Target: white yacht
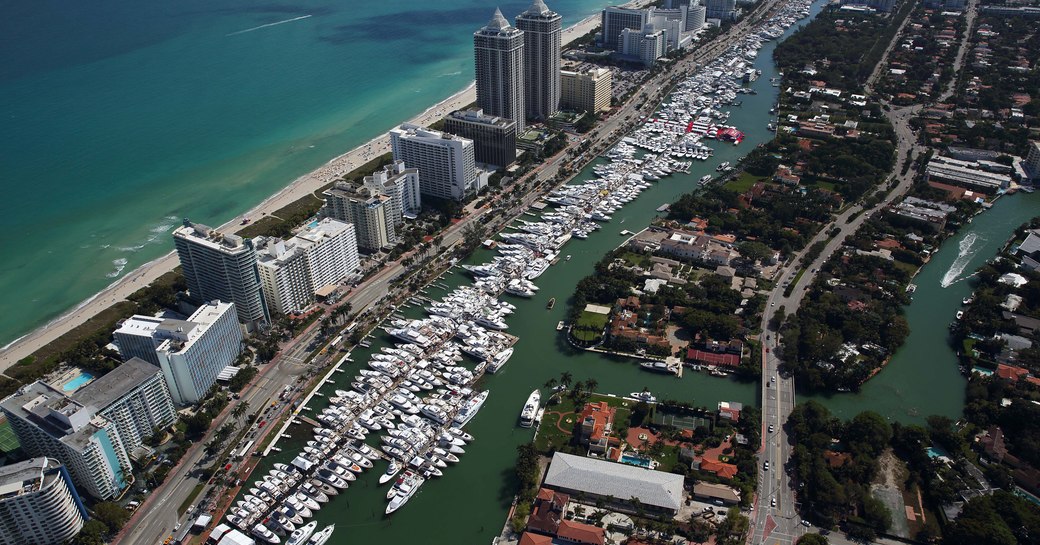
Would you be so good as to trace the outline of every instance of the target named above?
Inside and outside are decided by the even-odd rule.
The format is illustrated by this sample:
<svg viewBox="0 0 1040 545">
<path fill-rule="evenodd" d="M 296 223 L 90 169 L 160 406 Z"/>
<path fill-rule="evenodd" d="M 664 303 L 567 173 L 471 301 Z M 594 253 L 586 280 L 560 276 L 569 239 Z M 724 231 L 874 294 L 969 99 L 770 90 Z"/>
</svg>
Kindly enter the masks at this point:
<svg viewBox="0 0 1040 545">
<path fill-rule="evenodd" d="M 488 397 L 490 391 L 484 391 L 465 402 L 460 410 L 457 414 L 454 420 L 455 426 L 460 427 L 465 426 L 474 417 Z"/>
<path fill-rule="evenodd" d="M 415 493 L 425 481 L 424 478 L 408 470 L 402 477 L 400 477 L 387 495 L 390 502 L 385 511 L 385 514 L 389 515 L 402 507 Z"/>
<path fill-rule="evenodd" d="M 317 527 L 317 521 L 312 521 L 292 532 L 286 541 L 286 545 L 305 545 L 308 540 L 310 539 Z"/>
<path fill-rule="evenodd" d="M 400 471 L 401 467 L 396 460 L 392 459 L 389 465 L 384 474 L 379 477 L 379 484 L 384 484 L 388 482 L 394 478 L 397 474 Z"/>
<path fill-rule="evenodd" d="M 531 428 L 536 420 L 540 405 L 540 391 L 536 388 L 530 395 L 525 404 L 520 416 L 520 423 L 523 428 Z"/>
<path fill-rule="evenodd" d="M 488 364 L 487 371 L 490 373 L 494 374 L 506 364 L 513 354 L 514 350 L 514 347 L 509 347 L 495 355 Z"/>
<path fill-rule="evenodd" d="M 331 537 L 335 529 L 335 524 L 331 524 L 323 529 L 323 530 L 312 536 L 309 545 L 324 545 Z"/>
</svg>

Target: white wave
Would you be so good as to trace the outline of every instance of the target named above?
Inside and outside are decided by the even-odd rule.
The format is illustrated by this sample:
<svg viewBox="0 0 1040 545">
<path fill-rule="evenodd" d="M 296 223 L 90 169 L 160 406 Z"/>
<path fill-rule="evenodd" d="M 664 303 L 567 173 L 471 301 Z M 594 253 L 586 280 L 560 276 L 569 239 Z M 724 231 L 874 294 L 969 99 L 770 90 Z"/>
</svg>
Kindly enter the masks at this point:
<svg viewBox="0 0 1040 545">
<path fill-rule="evenodd" d="M 957 257 L 946 272 L 940 282 L 941 287 L 946 288 L 953 284 L 963 272 L 978 250 L 976 247 L 976 242 L 983 242 L 986 240 L 978 237 L 976 233 L 972 232 L 966 235 L 958 244 L 959 248 L 959 252 Z"/>
<path fill-rule="evenodd" d="M 436 75 L 438 76 L 435 77 L 450 77 L 459 75 L 463 74 L 461 70 L 457 71 Z"/>
<path fill-rule="evenodd" d="M 132 252 L 130 253 L 136 252 L 144 248 L 145 244 L 140 245 L 121 247 L 117 247 L 116 249 L 121 252 Z"/>
<path fill-rule="evenodd" d="M 161 234 L 166 232 L 173 228 L 175 224 L 169 223 L 163 223 L 158 225 L 150 230 L 153 233 L 157 233 Z"/>
<path fill-rule="evenodd" d="M 275 26 L 287 23 L 312 17 L 311 13 L 306 15 L 300 16 L 284 20 L 266 24 L 242 30 L 226 34 L 227 37 L 233 36 L 269 27 Z"/>
<path fill-rule="evenodd" d="M 15 344 L 29 335 L 30 334 L 26 334 L 19 337 L 13 340 L 7 344 L 2 347 L 0 347 L 0 351 L 2 351 L 6 350 Z"/>
<path fill-rule="evenodd" d="M 118 276 L 125 268 L 128 262 L 127 258 L 120 258 L 112 261 L 112 262 L 116 269 L 106 275 L 109 278 L 114 278 Z"/>
</svg>

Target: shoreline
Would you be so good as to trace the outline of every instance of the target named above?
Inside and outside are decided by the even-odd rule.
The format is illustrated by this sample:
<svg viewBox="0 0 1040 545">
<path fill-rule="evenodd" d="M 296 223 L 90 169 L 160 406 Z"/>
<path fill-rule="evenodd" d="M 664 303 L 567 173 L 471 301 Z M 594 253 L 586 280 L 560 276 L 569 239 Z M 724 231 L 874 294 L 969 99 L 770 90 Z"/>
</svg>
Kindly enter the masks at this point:
<svg viewBox="0 0 1040 545">
<path fill-rule="evenodd" d="M 126 300 L 129 296 L 177 267 L 180 263 L 174 250 L 143 264 L 46 323 L 0 347 L 0 375 L 20 360 L 30 355 L 89 320 L 111 306 Z M 239 227 L 238 221 L 242 216 L 254 219 L 268 215 L 300 199 L 378 156 L 389 151 L 389 128 L 387 131 L 331 159 L 315 169 L 296 178 L 280 190 L 248 210 L 216 228 L 225 232 Z M 475 81 L 404 122 L 427 126 L 443 118 L 446 114 L 476 102 Z M 600 16 L 596 14 L 584 18 L 575 24 L 563 29 L 561 42 L 564 47 L 599 26 Z M 645 0 L 635 0 L 628 5 L 638 6 L 649 2 Z"/>
</svg>

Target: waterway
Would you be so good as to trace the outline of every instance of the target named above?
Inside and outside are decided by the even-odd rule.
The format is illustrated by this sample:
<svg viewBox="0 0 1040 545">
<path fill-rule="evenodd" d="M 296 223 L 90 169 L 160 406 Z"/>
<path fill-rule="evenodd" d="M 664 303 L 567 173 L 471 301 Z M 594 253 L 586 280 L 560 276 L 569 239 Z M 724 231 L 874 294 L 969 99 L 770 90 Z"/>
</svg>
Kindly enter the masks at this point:
<svg viewBox="0 0 1040 545">
<path fill-rule="evenodd" d="M 957 419 L 963 410 L 965 379 L 959 374 L 956 355 L 949 342 L 949 325 L 953 320 L 962 300 L 971 294 L 972 286 L 969 276 L 988 260 L 993 258 L 1018 226 L 1034 217 L 1040 205 L 1040 194 L 1020 194 L 1000 198 L 991 209 L 975 217 L 971 223 L 963 226 L 957 235 L 947 240 L 914 280 L 917 287 L 912 303 L 904 310 L 912 331 L 905 344 L 898 350 L 884 370 L 863 386 L 860 392 L 811 397 L 825 404 L 836 414 L 847 419 L 864 410 L 873 410 L 892 420 L 921 423 L 930 415 L 937 414 Z"/>
<path fill-rule="evenodd" d="M 517 485 L 512 474 L 516 447 L 531 440 L 533 431 L 517 426 L 519 412 L 531 391 L 564 372 L 571 372 L 575 381 L 596 378 L 598 391 L 626 395 L 647 386 L 655 395 L 713 407 L 721 400 L 757 404 L 759 385 L 687 371 L 682 379 L 640 371 L 635 361 L 575 350 L 555 330 L 556 323 L 565 318 L 569 299 L 578 281 L 593 272 L 595 262 L 626 239 L 619 231 L 642 229 L 657 213 L 655 209 L 696 188 L 699 179 L 724 161 L 736 162 L 744 153 L 773 136 L 767 129 L 770 106 L 775 102 L 777 89 L 771 86 L 770 78 L 776 76 L 772 61 L 773 41 L 761 48 L 755 64 L 763 73 L 751 86 L 758 95 L 741 95 L 742 106 L 731 109 L 730 123 L 745 131 L 746 139 L 738 146 L 720 143 L 712 160 L 695 163 L 689 175 L 677 175 L 664 179 L 613 215 L 613 220 L 584 240 L 573 239 L 560 253 L 573 255 L 571 260 L 561 260 L 535 281 L 541 289 L 533 299 L 508 298 L 518 309 L 508 319 L 510 333 L 520 337 L 511 361 L 496 375 L 486 377 L 478 387 L 491 390 L 487 403 L 466 429 L 477 439 L 468 445 L 460 463 L 447 469 L 444 476 L 427 483 L 415 497 L 391 518 L 383 517 L 385 488 L 377 485 L 377 478 L 386 465 L 378 464 L 316 515 L 321 524 L 337 523 L 332 543 L 336 545 L 358 542 L 403 543 L 418 539 L 435 545 L 453 543 L 489 543 L 500 531 Z M 327 397 L 337 388 L 349 390 L 349 380 L 374 350 L 391 342 L 381 330 L 375 330 L 372 347 L 353 352 L 354 363 L 344 367 L 346 372 L 332 376 L 340 385 L 321 388 Z M 288 431 L 294 438 L 278 443 L 284 452 L 270 455 L 257 469 L 266 472 L 274 462 L 288 462 L 310 434 L 309 429 L 294 426 Z M 457 270 L 435 283 L 453 287 L 472 281 Z M 487 261 L 491 253 L 480 249 L 470 261 Z M 317 397 L 310 405 L 317 413 L 328 401 Z M 436 300 L 446 291 L 433 287 L 425 293 Z M 593 177 L 590 166 L 576 178 L 579 182 Z M 407 316 L 422 316 L 421 308 L 402 309 Z M 550 297 L 557 297 L 555 308 L 547 311 L 546 306 Z M 821 8 L 817 2 L 813 15 Z"/>
<path fill-rule="evenodd" d="M 446 470 L 444 477 L 428 482 L 408 504 L 390 518 L 383 517 L 385 488 L 376 484 L 385 465 L 381 463 L 360 478 L 316 515 L 321 525 L 337 523 L 333 545 L 361 542 L 404 543 L 418 539 L 432 544 L 487 543 L 500 531 L 516 487 L 513 471 L 516 447 L 530 440 L 533 432 L 517 426 L 518 415 L 530 391 L 566 371 L 577 380 L 596 379 L 598 391 L 623 395 L 647 387 L 660 398 L 671 398 L 711 407 L 724 400 L 757 405 L 759 385 L 687 371 L 682 379 L 642 372 L 634 361 L 574 350 L 554 328 L 565 317 L 570 296 L 579 280 L 592 273 L 595 262 L 623 241 L 621 229 L 637 230 L 648 223 L 660 206 L 695 188 L 698 179 L 724 160 L 734 162 L 755 145 L 770 139 L 768 111 L 777 93 L 768 80 L 776 75 L 772 60 L 773 42 L 762 48 L 755 64 L 764 73 L 752 86 L 759 94 L 742 96 L 743 106 L 732 109 L 731 122 L 746 133 L 747 139 L 739 146 L 720 145 L 711 161 L 695 164 L 690 174 L 665 178 L 617 213 L 613 220 L 584 240 L 571 240 L 560 253 L 573 259 L 560 261 L 535 281 L 542 288 L 533 299 L 508 298 L 518 309 L 508 318 L 509 332 L 520 337 L 513 358 L 498 374 L 485 377 L 478 387 L 491 390 L 487 403 L 466 429 L 475 436 L 460 463 Z M 1040 195 L 1019 195 L 1001 199 L 991 212 L 979 216 L 956 237 L 947 242 L 916 279 L 919 287 L 907 314 L 913 332 L 890 364 L 858 393 L 816 398 L 845 418 L 868 408 L 900 421 L 919 421 L 929 414 L 960 415 L 964 381 L 957 372 L 956 358 L 946 343 L 946 327 L 971 287 L 964 281 L 941 287 L 942 278 L 952 271 L 948 281 L 968 274 L 995 252 L 1018 224 L 1030 218 L 1040 202 Z M 346 372 L 332 375 L 338 383 L 320 389 L 328 397 L 337 388 L 348 389 L 349 380 L 373 351 L 392 342 L 376 329 L 371 347 L 353 352 L 354 363 L 344 366 Z M 293 426 L 288 431 L 294 438 L 278 443 L 283 452 L 270 455 L 257 469 L 266 472 L 274 462 L 288 462 L 310 434 L 309 429 Z M 471 281 L 457 270 L 434 283 L 451 287 Z M 316 414 L 326 405 L 325 398 L 315 397 L 310 406 Z M 492 254 L 480 249 L 470 262 L 485 262 Z M 408 317 L 424 316 L 420 307 L 401 308 Z M 430 288 L 425 294 L 436 299 L 446 291 L 442 288 Z M 545 310 L 549 297 L 558 298 L 553 310 Z M 577 180 L 591 178 L 591 169 L 584 169 Z"/>
</svg>

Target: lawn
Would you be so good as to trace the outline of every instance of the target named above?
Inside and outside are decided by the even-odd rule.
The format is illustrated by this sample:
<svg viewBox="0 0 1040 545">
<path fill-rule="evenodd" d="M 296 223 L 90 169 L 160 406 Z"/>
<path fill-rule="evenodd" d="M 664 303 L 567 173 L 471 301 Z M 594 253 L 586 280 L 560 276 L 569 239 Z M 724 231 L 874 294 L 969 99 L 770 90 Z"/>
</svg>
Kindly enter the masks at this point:
<svg viewBox="0 0 1040 545">
<path fill-rule="evenodd" d="M 743 193 L 747 191 L 756 183 L 762 181 L 768 181 L 768 178 L 754 175 L 745 172 L 724 185 L 725 188 L 739 193 Z"/>
<path fill-rule="evenodd" d="M 559 402 L 545 407 L 545 414 L 539 426 L 535 446 L 539 452 L 548 453 L 570 443 L 572 430 L 578 418 L 577 412 L 579 409 L 567 392 L 563 392 Z M 629 405 L 631 402 L 618 397 L 591 395 L 589 402 L 604 401 L 611 406 L 617 408 L 614 429 L 615 433 L 619 427 L 628 427 L 628 422 L 630 415 Z M 562 431 L 561 427 L 567 431 Z"/>
<path fill-rule="evenodd" d="M 645 254 L 628 251 L 622 253 L 620 257 L 632 266 L 638 266 L 646 269 L 650 267 L 650 257 Z"/>
<path fill-rule="evenodd" d="M 602 337 L 602 333 L 610 316 L 586 311 L 583 311 L 575 325 L 571 330 L 571 334 L 575 339 L 585 342 L 593 342 L 597 341 Z"/>
</svg>

